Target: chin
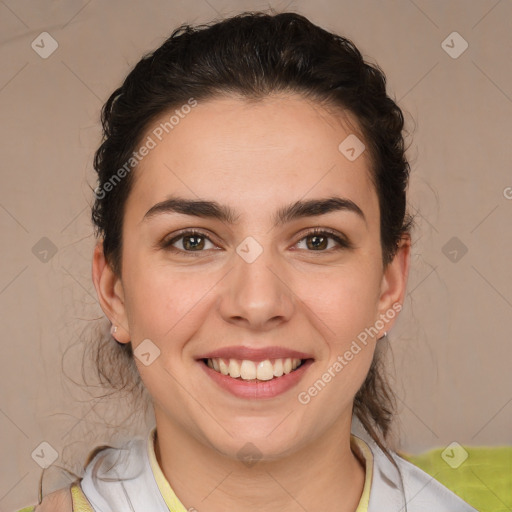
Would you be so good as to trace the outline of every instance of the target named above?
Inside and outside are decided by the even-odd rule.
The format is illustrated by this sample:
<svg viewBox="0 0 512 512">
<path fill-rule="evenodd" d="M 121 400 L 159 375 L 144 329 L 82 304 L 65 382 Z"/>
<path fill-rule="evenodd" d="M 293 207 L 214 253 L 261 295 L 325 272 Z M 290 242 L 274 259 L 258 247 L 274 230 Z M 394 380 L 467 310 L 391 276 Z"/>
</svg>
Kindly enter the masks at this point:
<svg viewBox="0 0 512 512">
<path fill-rule="evenodd" d="M 254 460 L 269 461 L 281 459 L 293 453 L 299 449 L 297 438 L 291 436 L 289 428 L 283 429 L 283 432 L 277 433 L 276 424 L 274 423 L 272 428 L 258 434 L 249 428 L 245 435 L 239 431 L 233 433 L 233 437 L 227 435 L 220 439 L 210 439 L 210 444 L 216 451 L 229 458 L 243 461 L 248 458 Z M 273 427 L 276 431 L 272 432 Z"/>
</svg>

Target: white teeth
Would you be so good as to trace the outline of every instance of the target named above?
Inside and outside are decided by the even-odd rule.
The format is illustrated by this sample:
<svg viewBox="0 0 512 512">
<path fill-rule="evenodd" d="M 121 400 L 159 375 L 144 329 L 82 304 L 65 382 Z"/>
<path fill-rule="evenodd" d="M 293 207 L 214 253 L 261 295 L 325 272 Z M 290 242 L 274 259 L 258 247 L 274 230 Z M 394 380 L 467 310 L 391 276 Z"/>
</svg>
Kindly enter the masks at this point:
<svg viewBox="0 0 512 512">
<path fill-rule="evenodd" d="M 283 375 L 284 371 L 283 370 L 283 363 L 282 359 L 277 359 L 274 363 L 274 369 L 273 373 L 275 377 L 279 377 Z"/>
<path fill-rule="evenodd" d="M 228 365 L 221 359 L 220 358 L 218 364 L 219 362 L 220 372 L 224 375 L 228 375 Z"/>
<path fill-rule="evenodd" d="M 228 371 L 229 369 L 229 375 L 234 378 L 236 378 L 240 377 L 240 366 L 236 360 L 231 359 L 229 362 L 229 366 Z"/>
<path fill-rule="evenodd" d="M 300 359 L 293 358 L 278 359 L 271 361 L 267 359 L 256 363 L 250 360 L 244 360 L 240 361 L 235 359 L 229 359 L 216 358 L 207 360 L 207 366 L 224 375 L 228 375 L 234 378 L 240 378 L 244 380 L 252 380 L 257 379 L 263 381 L 269 380 L 289 373 L 297 368 L 301 363 Z"/>
<path fill-rule="evenodd" d="M 256 366 L 255 363 L 249 360 L 243 360 L 241 365 L 240 366 L 240 375 L 242 379 L 246 380 L 250 380 L 255 379 L 257 374 L 256 370 Z"/>
<path fill-rule="evenodd" d="M 257 368 L 257 379 L 260 380 L 270 380 L 274 377 L 273 372 L 273 368 L 271 363 L 269 360 L 265 360 L 258 363 Z"/>
</svg>

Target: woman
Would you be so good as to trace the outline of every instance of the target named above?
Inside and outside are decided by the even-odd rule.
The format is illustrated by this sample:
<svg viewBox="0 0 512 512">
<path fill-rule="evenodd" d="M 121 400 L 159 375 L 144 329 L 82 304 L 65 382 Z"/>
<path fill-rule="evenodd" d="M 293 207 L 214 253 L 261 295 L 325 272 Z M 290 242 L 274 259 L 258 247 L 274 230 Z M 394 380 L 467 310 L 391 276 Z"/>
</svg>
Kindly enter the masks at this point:
<svg viewBox="0 0 512 512">
<path fill-rule="evenodd" d="M 104 141 L 94 157 L 99 180 L 92 215 L 98 238 L 93 259 L 93 280 L 101 306 L 112 325 L 112 348 L 126 354 L 126 371 L 135 370 L 152 398 L 156 422 L 146 439 L 135 438 L 119 449 L 100 447 L 90 455 L 82 480 L 45 498 L 35 510 L 137 511 L 314 511 L 474 511 L 444 486 L 385 447 L 393 412 L 393 399 L 379 362 L 382 342 L 398 317 L 404 299 L 409 266 L 411 217 L 405 212 L 409 168 L 404 151 L 402 110 L 386 95 L 385 77 L 378 67 L 369 65 L 350 41 L 321 29 L 298 14 L 245 13 L 209 26 L 178 28 L 161 47 L 141 60 L 103 108 Z M 353 418 L 363 427 L 357 435 L 353 432 Z"/>
</svg>

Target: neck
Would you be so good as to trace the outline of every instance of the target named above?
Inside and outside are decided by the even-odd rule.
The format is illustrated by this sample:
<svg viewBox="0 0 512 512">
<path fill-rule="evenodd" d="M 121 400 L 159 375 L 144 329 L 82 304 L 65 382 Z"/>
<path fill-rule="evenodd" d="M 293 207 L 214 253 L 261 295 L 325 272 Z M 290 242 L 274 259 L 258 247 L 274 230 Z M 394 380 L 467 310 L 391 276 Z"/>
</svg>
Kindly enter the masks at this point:
<svg viewBox="0 0 512 512">
<path fill-rule="evenodd" d="M 322 510 L 326 512 L 354 512 L 360 500 L 365 478 L 365 469 L 350 448 L 350 422 L 342 426 L 336 424 L 319 439 L 302 448 L 285 458 L 270 461 L 262 459 L 251 465 L 223 456 L 191 436 L 189 432 L 173 423 L 155 407 L 158 434 L 155 444 L 155 452 L 160 468 L 177 496 L 187 510 L 197 510 L 203 512 L 232 512 L 242 510 L 249 512 L 287 512 L 309 510 Z"/>
</svg>

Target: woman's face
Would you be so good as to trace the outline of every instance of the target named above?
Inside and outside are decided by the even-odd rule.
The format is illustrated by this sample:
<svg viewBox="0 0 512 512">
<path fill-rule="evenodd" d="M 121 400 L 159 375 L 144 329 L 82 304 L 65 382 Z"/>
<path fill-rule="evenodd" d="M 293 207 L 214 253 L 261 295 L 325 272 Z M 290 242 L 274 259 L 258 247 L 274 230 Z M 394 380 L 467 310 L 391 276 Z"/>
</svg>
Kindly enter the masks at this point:
<svg viewBox="0 0 512 512">
<path fill-rule="evenodd" d="M 141 139 L 152 147 L 134 171 L 134 184 L 126 204 L 123 229 L 122 276 L 119 280 L 103 262 L 99 245 L 94 260 L 95 282 L 104 311 L 118 328 L 117 338 L 122 342 L 132 342 L 140 375 L 154 402 L 159 433 L 165 426 L 185 432 L 201 443 L 234 458 L 249 441 L 267 458 L 281 457 L 313 442 L 331 430 L 350 429 L 353 399 L 368 371 L 378 338 L 391 328 L 403 297 L 407 276 L 408 246 L 402 247 L 389 267 L 383 270 L 378 197 L 370 179 L 368 151 L 358 154 L 362 137 L 320 108 L 295 95 L 281 95 L 251 104 L 242 99 L 226 98 L 200 102 L 166 132 L 160 127 L 173 113 L 162 116 Z M 239 370 L 245 379 L 222 375 L 204 361 L 219 356 L 234 376 Z M 285 375 L 270 377 L 290 370 L 286 358 L 306 360 L 304 365 Z M 190 205 L 174 211 L 169 199 L 186 202 Z M 334 233 L 311 234 L 313 228 Z"/>
</svg>

